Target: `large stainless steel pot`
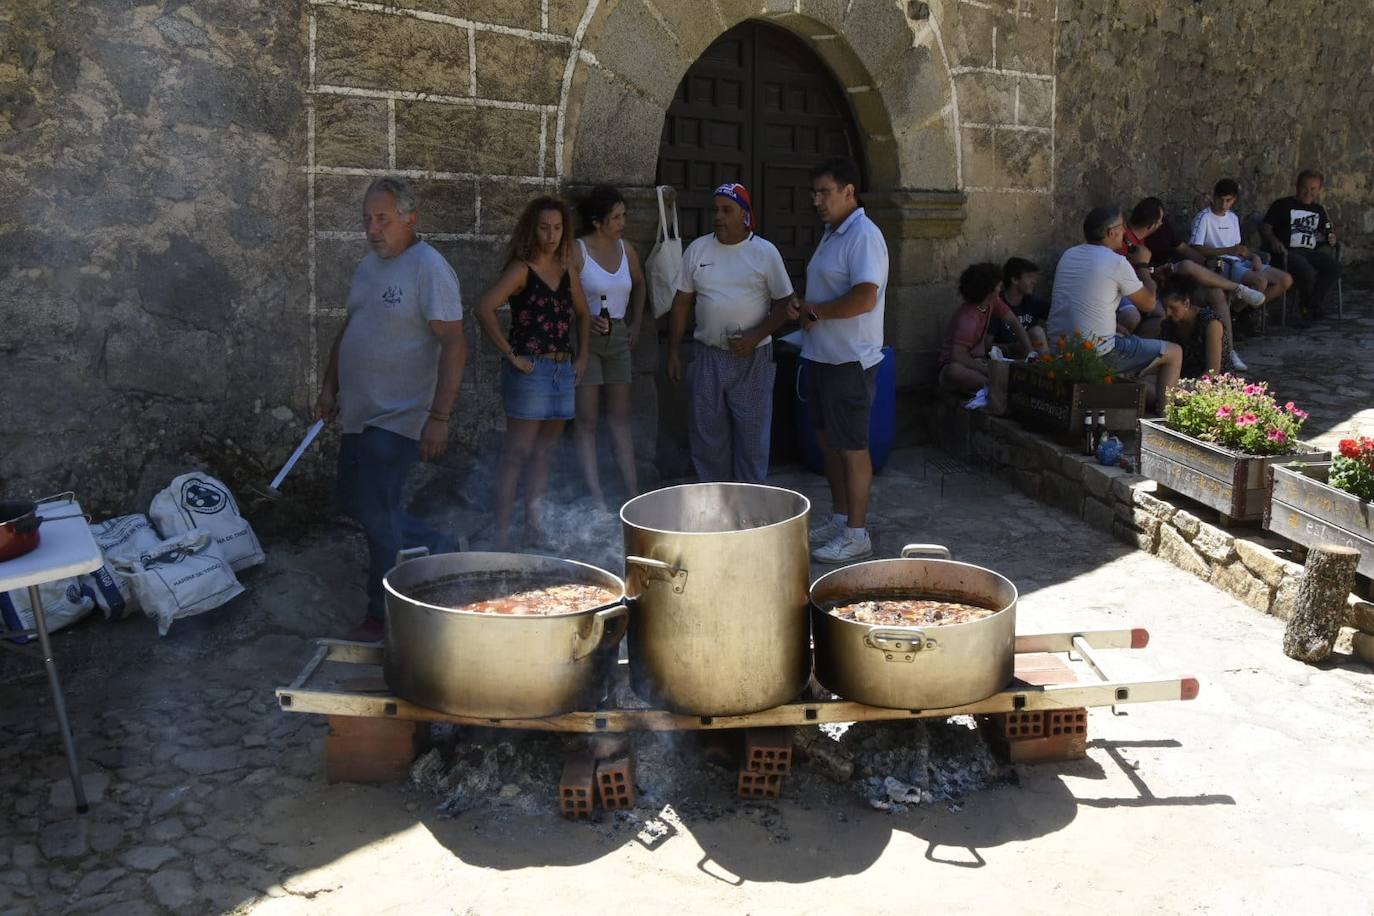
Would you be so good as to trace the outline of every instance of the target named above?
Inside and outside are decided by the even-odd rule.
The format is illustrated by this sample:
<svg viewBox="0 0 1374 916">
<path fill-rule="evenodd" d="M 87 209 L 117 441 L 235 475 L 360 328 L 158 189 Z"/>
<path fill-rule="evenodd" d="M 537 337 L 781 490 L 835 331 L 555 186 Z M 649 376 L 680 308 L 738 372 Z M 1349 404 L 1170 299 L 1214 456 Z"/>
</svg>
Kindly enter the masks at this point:
<svg viewBox="0 0 1374 916">
<path fill-rule="evenodd" d="M 387 608 L 384 665 L 386 684 L 397 695 L 416 704 L 457 715 L 496 719 L 541 717 L 569 712 L 599 700 L 604 693 L 606 673 L 627 622 L 623 580 L 607 571 L 582 563 L 548 557 L 503 553 L 468 552 L 433 555 L 422 549 L 402 552 L 402 561 L 383 578 Z M 565 581 L 601 585 L 616 593 L 616 603 L 570 614 L 547 616 L 499 615 L 459 611 L 419 601 L 413 595 L 444 580 L 479 573 L 504 573 L 535 578 L 556 576 Z"/>
<path fill-rule="evenodd" d="M 1017 589 L 1007 578 L 979 566 L 951 561 L 948 549 L 937 545 L 907 545 L 899 559 L 871 561 L 845 567 L 818 578 L 810 590 L 817 681 L 838 695 L 856 702 L 888 708 L 929 709 L 958 706 L 982 700 L 1006 687 L 1013 675 Z M 968 623 L 927 627 L 878 626 L 840 619 L 824 610 L 844 600 L 884 596 L 958 601 L 997 610 L 992 616 Z M 917 559 L 923 555 L 940 559 Z"/>
<path fill-rule="evenodd" d="M 751 484 L 713 483 L 670 487 L 639 496 L 622 506 L 627 586 L 634 610 L 630 620 L 629 653 L 636 688 L 675 711 L 699 715 L 743 714 L 769 708 L 793 699 L 807 683 L 810 671 L 807 606 L 809 500 L 790 490 Z"/>
</svg>

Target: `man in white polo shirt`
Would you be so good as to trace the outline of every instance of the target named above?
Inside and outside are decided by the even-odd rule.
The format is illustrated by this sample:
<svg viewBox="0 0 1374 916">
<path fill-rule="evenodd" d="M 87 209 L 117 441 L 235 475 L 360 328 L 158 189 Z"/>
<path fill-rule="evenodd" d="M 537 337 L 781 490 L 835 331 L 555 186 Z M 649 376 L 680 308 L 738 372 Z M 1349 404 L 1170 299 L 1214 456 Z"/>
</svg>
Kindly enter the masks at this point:
<svg viewBox="0 0 1374 916">
<path fill-rule="evenodd" d="M 888 270 L 888 250 L 881 232 L 865 213 L 858 196 L 859 171 L 852 159 L 837 157 L 812 172 L 813 203 L 827 228 L 807 267 L 806 301 L 794 316 L 805 330 L 802 357 L 810 362 L 808 395 L 812 420 L 821 447 L 832 498 L 832 515 L 811 530 L 811 538 L 820 544 L 811 556 L 819 563 L 844 563 L 870 556 L 873 550 L 865 519 L 873 473 L 868 438 L 878 367 L 882 360 L 884 309 Z"/>
<path fill-rule="evenodd" d="M 670 314 L 668 377 L 674 382 L 682 381 L 684 374 L 679 347 L 690 321 L 696 319 L 693 356 L 686 368 L 689 446 L 694 467 L 702 482 L 729 481 L 763 483 L 767 475 L 775 369 L 770 335 L 786 321 L 793 289 L 778 248 L 752 232 L 756 226 L 750 196 L 742 184 L 730 183 L 715 189 L 712 205 L 714 234 L 698 238 L 687 247 Z"/>
</svg>

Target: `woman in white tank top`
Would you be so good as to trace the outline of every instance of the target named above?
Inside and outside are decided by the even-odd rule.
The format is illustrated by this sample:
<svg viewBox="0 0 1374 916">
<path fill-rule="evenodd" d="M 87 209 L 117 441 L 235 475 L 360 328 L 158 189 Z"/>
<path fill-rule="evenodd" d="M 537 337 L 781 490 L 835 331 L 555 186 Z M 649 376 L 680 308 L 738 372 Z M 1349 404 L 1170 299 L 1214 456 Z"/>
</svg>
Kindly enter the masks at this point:
<svg viewBox="0 0 1374 916">
<path fill-rule="evenodd" d="M 634 249 L 623 241 L 626 208 L 623 196 L 613 187 L 597 186 L 581 206 L 585 234 L 577 240 L 573 255 L 573 268 L 579 272 L 592 320 L 587 368 L 577 389 L 574 437 L 580 464 L 590 493 L 599 504 L 606 505 L 597 467 L 596 431 L 603 390 L 613 452 L 628 499 L 638 495 L 631 425 L 631 352 L 639 335 L 643 316 L 646 288 L 643 272 Z"/>
</svg>

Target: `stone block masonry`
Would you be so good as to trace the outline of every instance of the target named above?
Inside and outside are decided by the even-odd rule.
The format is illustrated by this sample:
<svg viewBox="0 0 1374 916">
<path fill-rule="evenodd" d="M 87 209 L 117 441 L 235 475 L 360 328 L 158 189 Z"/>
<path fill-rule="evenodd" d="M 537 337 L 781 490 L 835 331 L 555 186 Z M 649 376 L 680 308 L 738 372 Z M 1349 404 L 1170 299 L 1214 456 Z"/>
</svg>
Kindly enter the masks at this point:
<svg viewBox="0 0 1374 916">
<path fill-rule="evenodd" d="M 1294 545 L 1252 527 L 1229 530 L 1206 521 L 1200 516 L 1215 514 L 1183 497 L 1161 492 L 1156 482 L 1116 467 L 1104 467 L 1071 449 L 1022 428 L 1015 420 L 964 409 L 961 401 L 940 395 L 927 417 L 931 436 L 942 448 L 991 472 L 1024 493 L 1075 516 L 1101 532 L 1154 555 L 1206 581 L 1249 606 L 1287 621 L 1292 615 L 1302 565 L 1287 558 Z M 1352 598 L 1349 626 L 1374 633 L 1374 605 Z"/>
</svg>

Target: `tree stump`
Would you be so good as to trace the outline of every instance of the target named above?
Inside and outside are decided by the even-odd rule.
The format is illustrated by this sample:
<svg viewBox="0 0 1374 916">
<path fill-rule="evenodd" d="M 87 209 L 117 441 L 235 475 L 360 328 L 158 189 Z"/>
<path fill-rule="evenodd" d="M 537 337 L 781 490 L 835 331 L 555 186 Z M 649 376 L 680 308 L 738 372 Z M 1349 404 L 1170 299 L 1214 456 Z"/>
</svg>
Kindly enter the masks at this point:
<svg viewBox="0 0 1374 916">
<path fill-rule="evenodd" d="M 1322 661 L 1329 656 L 1346 612 L 1347 597 L 1354 585 L 1360 554 L 1356 549 L 1337 545 L 1318 545 L 1310 548 L 1299 584 L 1294 613 L 1286 628 L 1283 646 L 1284 653 L 1294 659 L 1310 663 Z"/>
</svg>

